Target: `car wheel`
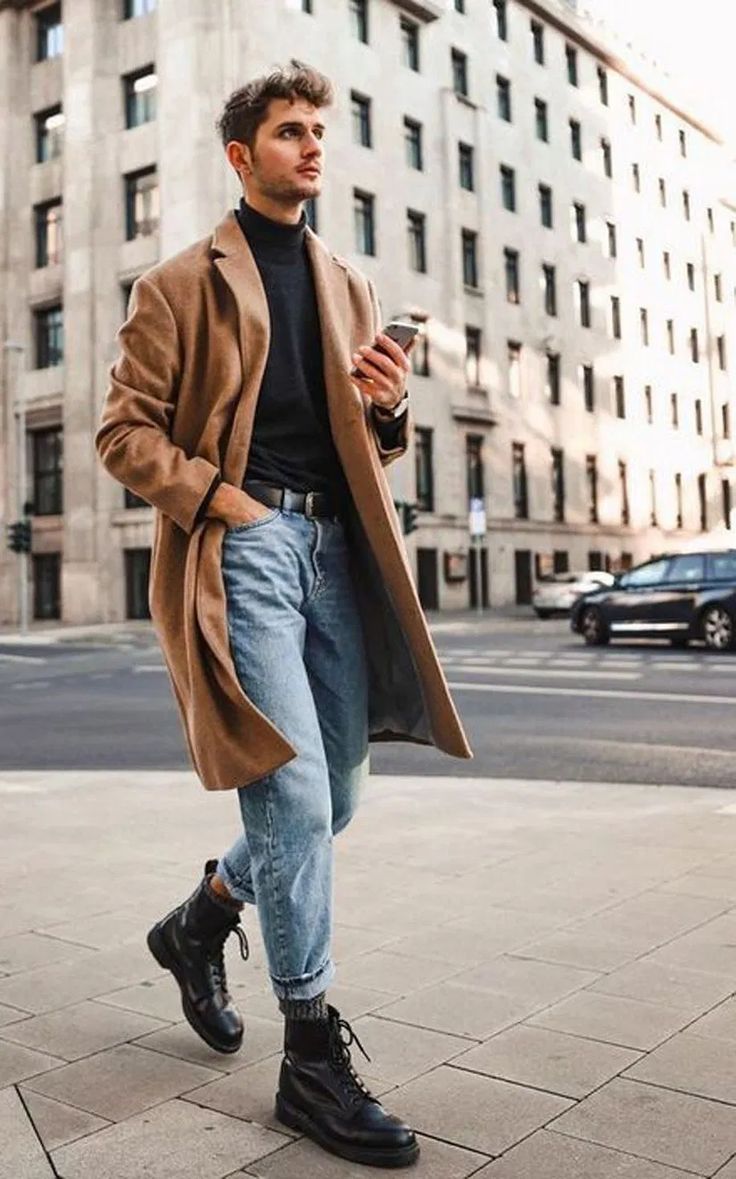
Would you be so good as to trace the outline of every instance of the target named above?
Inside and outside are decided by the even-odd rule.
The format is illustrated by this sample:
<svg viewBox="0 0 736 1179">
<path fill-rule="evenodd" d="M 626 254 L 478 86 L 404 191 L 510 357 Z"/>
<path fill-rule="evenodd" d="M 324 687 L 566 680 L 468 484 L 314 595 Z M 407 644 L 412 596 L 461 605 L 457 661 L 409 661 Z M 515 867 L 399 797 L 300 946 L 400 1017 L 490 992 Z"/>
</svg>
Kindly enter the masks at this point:
<svg viewBox="0 0 736 1179">
<path fill-rule="evenodd" d="M 684 649 L 688 647 L 689 643 L 689 639 L 685 636 L 676 636 L 669 639 L 671 647 L 679 649 Z"/>
<path fill-rule="evenodd" d="M 712 650 L 719 651 L 733 650 L 736 640 L 734 621 L 729 612 L 723 606 L 715 605 L 707 608 L 703 613 L 702 618 L 703 637 L 707 647 Z"/>
<path fill-rule="evenodd" d="M 534 610 L 539 619 L 548 619 L 551 615 L 550 611 L 538 609 Z"/>
<path fill-rule="evenodd" d="M 610 634 L 602 618 L 600 611 L 594 607 L 588 607 L 582 611 L 580 619 L 580 630 L 587 645 L 607 645 L 610 640 Z"/>
</svg>

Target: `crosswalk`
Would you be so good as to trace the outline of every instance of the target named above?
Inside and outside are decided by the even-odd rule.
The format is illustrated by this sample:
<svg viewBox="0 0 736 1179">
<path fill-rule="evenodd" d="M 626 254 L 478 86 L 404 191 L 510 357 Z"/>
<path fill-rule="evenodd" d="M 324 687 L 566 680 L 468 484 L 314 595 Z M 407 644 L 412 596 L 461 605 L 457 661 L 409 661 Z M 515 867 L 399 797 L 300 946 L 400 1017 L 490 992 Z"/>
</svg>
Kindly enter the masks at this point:
<svg viewBox="0 0 736 1179">
<path fill-rule="evenodd" d="M 736 655 L 719 657 L 703 650 L 690 653 L 664 652 L 660 649 L 637 652 L 617 652 L 609 649 L 574 651 L 549 649 L 525 650 L 521 651 L 504 648 L 486 648 L 481 651 L 463 647 L 440 646 L 439 654 L 446 671 L 480 677 L 490 674 L 506 677 L 523 676 L 563 680 L 577 678 L 606 680 L 635 681 L 652 674 L 664 679 L 668 673 L 684 678 L 688 675 L 705 676 L 714 680 L 723 680 L 736 675 Z"/>
</svg>

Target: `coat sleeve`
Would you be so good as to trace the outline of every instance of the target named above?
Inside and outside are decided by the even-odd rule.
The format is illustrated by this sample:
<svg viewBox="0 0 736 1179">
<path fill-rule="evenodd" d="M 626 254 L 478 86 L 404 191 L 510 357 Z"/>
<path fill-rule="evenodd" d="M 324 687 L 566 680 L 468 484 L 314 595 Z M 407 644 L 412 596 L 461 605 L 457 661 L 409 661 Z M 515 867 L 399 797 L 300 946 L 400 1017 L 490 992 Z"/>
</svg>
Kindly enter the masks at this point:
<svg viewBox="0 0 736 1179">
<path fill-rule="evenodd" d="M 188 534 L 196 527 L 199 509 L 220 477 L 218 468 L 202 456 L 189 457 L 183 448 L 174 444 L 170 436 L 181 371 L 180 343 L 176 323 L 168 302 L 155 284 L 142 275 L 133 286 L 129 316 L 118 332 L 119 354 L 109 371 L 109 383 L 95 440 L 95 447 L 105 469 L 117 480 L 171 518 Z"/>
<path fill-rule="evenodd" d="M 400 418 L 392 421 L 382 422 L 373 414 L 372 403 L 366 406 L 366 414 L 369 426 L 376 443 L 382 466 L 387 466 L 406 452 L 408 445 L 410 416 L 411 412 L 409 408 Z M 374 337 L 382 327 L 381 309 L 374 283 L 368 278 L 368 284 L 371 300 Z"/>
</svg>

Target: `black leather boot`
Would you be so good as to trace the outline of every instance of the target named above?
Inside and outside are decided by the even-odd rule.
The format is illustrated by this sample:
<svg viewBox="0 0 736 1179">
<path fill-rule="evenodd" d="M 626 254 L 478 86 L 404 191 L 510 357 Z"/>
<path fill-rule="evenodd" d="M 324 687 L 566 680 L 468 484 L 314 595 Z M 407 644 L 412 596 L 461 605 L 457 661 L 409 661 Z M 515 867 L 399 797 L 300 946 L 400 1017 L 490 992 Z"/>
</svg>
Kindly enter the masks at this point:
<svg viewBox="0 0 736 1179">
<path fill-rule="evenodd" d="M 215 900 L 205 886 L 207 879 L 217 868 L 217 860 L 206 861 L 204 878 L 189 898 L 151 928 L 147 936 L 147 944 L 156 960 L 162 967 L 171 971 L 180 987 L 183 1012 L 192 1028 L 211 1047 L 223 1053 L 234 1053 L 240 1048 L 243 1037 L 243 1019 L 231 1002 L 227 987 L 224 959 L 224 943 L 233 929 L 239 938 L 241 958 L 248 959 L 248 942 L 241 926 L 239 911 L 225 900 Z"/>
<path fill-rule="evenodd" d="M 333 1006 L 327 1005 L 328 1020 L 286 1020 L 284 1050 L 276 1099 L 276 1116 L 282 1123 L 305 1134 L 327 1150 L 348 1160 L 372 1166 L 397 1167 L 412 1164 L 419 1157 L 419 1146 L 411 1129 L 394 1116 L 387 1113 L 361 1080 L 352 1065 L 349 1047 L 354 1041 L 369 1060 L 353 1030 Z M 347 1031 L 348 1039 L 342 1039 L 342 1030 Z"/>
</svg>

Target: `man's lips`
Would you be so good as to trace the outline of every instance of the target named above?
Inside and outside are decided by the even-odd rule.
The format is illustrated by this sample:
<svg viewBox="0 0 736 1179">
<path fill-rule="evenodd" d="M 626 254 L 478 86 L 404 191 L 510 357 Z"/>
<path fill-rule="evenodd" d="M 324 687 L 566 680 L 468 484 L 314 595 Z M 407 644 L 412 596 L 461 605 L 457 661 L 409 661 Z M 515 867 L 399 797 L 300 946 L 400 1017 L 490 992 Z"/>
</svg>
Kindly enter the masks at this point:
<svg viewBox="0 0 736 1179">
<path fill-rule="evenodd" d="M 305 168 L 301 168 L 296 170 L 303 174 L 309 173 L 318 175 L 321 171 L 321 169 L 314 167 L 309 167 Z"/>
</svg>

